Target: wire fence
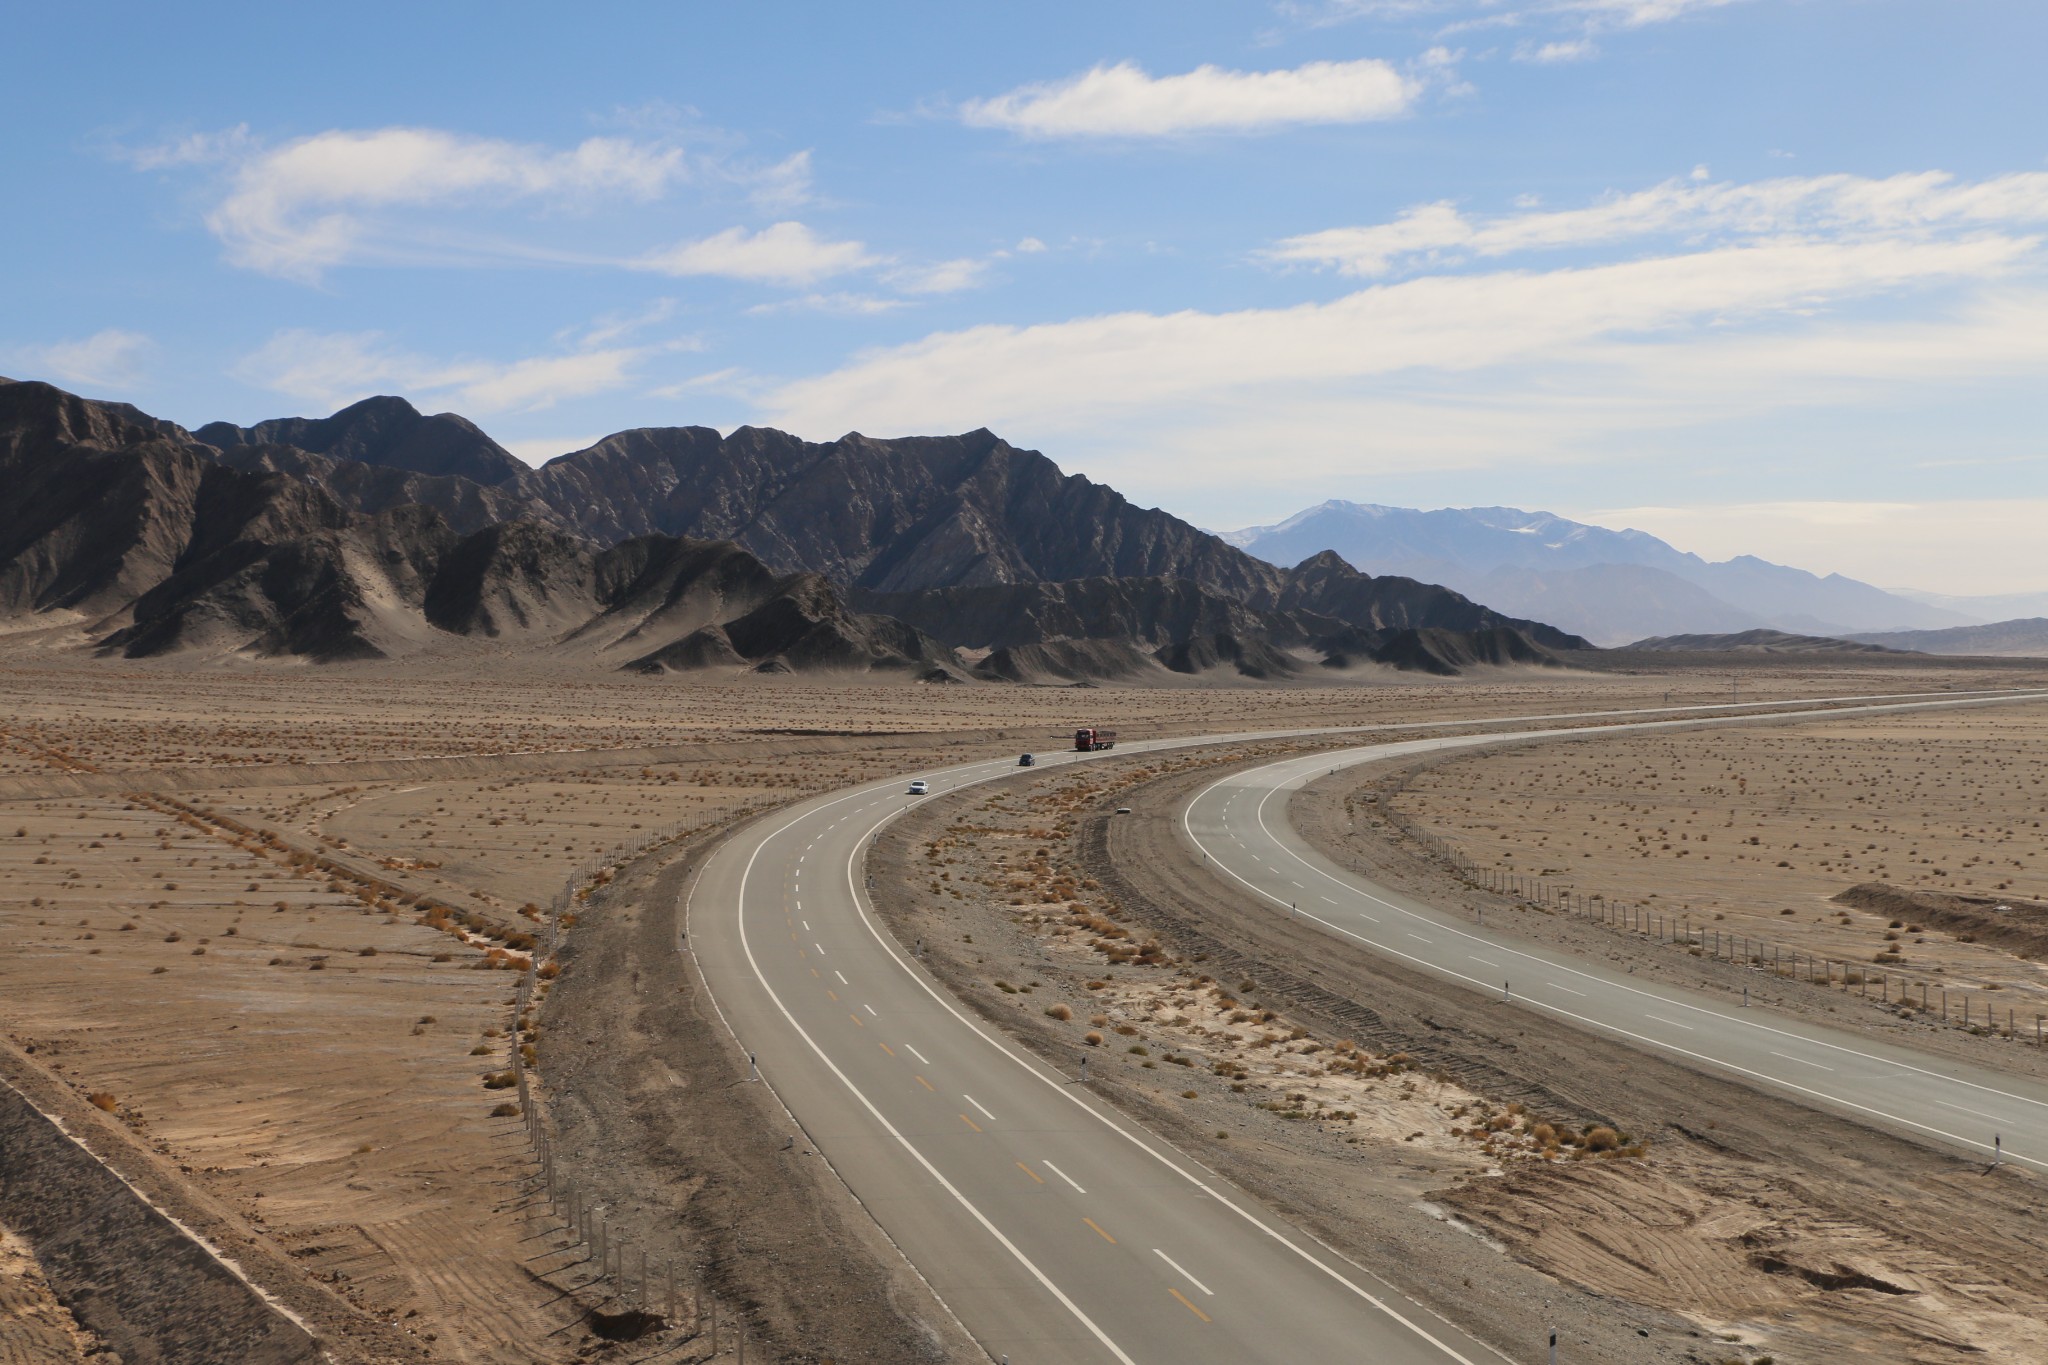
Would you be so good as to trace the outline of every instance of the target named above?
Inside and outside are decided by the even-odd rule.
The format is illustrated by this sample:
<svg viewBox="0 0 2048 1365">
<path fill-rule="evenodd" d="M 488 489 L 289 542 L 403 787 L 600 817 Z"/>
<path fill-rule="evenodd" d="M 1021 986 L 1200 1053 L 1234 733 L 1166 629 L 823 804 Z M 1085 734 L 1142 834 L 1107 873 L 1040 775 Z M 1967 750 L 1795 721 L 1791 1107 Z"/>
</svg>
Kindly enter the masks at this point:
<svg viewBox="0 0 2048 1365">
<path fill-rule="evenodd" d="M 712 1358 L 730 1350 L 743 1363 L 748 1356 L 748 1338 L 740 1311 L 723 1303 L 707 1282 L 707 1268 L 680 1250 L 673 1239 L 631 1222 L 615 1204 L 595 1195 L 566 1170 L 536 1099 L 529 1048 L 536 1028 L 534 1012 L 546 993 L 538 990 L 541 980 L 551 978 L 554 955 L 578 915 L 602 912 L 613 890 L 617 869 L 653 849 L 700 832 L 679 822 L 634 837 L 579 864 L 556 894 L 548 919 L 545 947 L 522 972 L 515 999 L 512 1062 L 520 1112 L 535 1166 L 536 1191 L 567 1242 L 563 1250 L 582 1248 L 591 1277 L 579 1288 L 598 1291 L 620 1334 L 636 1336 L 661 1325 L 707 1339 Z"/>
<path fill-rule="evenodd" d="M 2048 1044 L 2048 1017 L 2036 1012 L 2024 1018 L 2018 1008 L 1989 998 L 1990 992 L 1961 990 L 1898 970 L 1884 963 L 1861 964 L 1827 957 L 1755 936 L 1727 932 L 1709 922 L 1696 922 L 1689 908 L 1670 909 L 1583 892 L 1551 880 L 1479 866 L 1454 843 L 1417 826 L 1382 797 L 1376 800 L 1377 812 L 1388 825 L 1449 868 L 1471 886 L 1573 916 L 1654 944 L 1672 946 L 1693 956 L 1729 963 L 1778 978 L 1855 993 L 1868 1000 L 1875 990 L 1877 1001 L 1975 1033 L 2026 1041 L 2029 1030 L 2036 1045 Z"/>
</svg>

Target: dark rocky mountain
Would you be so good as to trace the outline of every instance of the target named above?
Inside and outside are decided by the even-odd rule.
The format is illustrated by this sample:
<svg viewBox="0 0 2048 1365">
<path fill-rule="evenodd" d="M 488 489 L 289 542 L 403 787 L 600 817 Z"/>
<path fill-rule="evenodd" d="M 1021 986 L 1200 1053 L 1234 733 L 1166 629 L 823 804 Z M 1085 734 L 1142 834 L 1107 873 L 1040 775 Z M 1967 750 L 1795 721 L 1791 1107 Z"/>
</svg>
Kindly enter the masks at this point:
<svg viewBox="0 0 2048 1365">
<path fill-rule="evenodd" d="M 190 535 L 201 486 L 218 466 L 180 429 L 115 405 L 95 404 L 39 382 L 0 384 L 0 588 L 0 610 L 12 614 L 61 611 L 95 617 L 119 610 L 170 574 Z"/>
<path fill-rule="evenodd" d="M 1899 652 L 1881 646 L 1844 639 L 1796 634 L 1767 629 L 1757 629 L 1738 633 L 1714 635 L 1698 634 L 1646 638 L 1627 645 L 1627 649 L 1656 652 L 1675 651 L 1766 654 L 1887 653 Z"/>
<path fill-rule="evenodd" d="M 343 505 L 322 483 L 275 470 L 234 468 L 189 433 L 117 405 L 91 403 L 42 384 L 0 384 L 0 477 L 11 494 L 0 508 L 0 610 L 17 617 L 63 612 L 98 652 L 138 658 L 184 653 L 340 661 L 390 657 L 485 641 L 642 670 L 721 665 L 788 671 L 907 671 L 922 676 L 963 672 L 950 651 L 903 623 L 853 612 L 817 574 L 776 574 L 739 547 L 653 535 L 605 550 L 552 526 L 529 521 L 500 522 L 463 536 L 433 507 L 404 502 L 369 515 Z"/>
<path fill-rule="evenodd" d="M 1548 663 L 1585 641 L 1546 625 L 1504 616 L 1444 588 L 1396 576 L 1369 577 L 1330 553 L 1288 570 L 1261 562 L 1186 523 L 979 431 L 956 437 L 810 443 L 766 428 L 630 430 L 530 471 L 461 417 L 423 415 L 400 399 L 370 399 L 323 419 L 281 418 L 246 428 L 216 423 L 192 433 L 120 405 L 91 403 L 45 385 L 0 384 L 0 468 L 27 494 L 0 513 L 0 607 L 13 614 L 70 610 L 103 648 L 136 655 L 192 650 L 346 659 L 408 653 L 456 640 L 575 653 L 636 667 L 956 668 L 951 646 L 982 653 L 983 676 L 1290 676 L 1372 662 L 1448 673 L 1480 663 Z"/>
<path fill-rule="evenodd" d="M 462 416 L 450 413 L 425 416 L 401 397 L 369 397 L 322 419 L 292 418 L 272 419 L 244 429 L 225 422 L 210 423 L 192 434 L 200 441 L 226 451 L 249 446 L 283 446 L 318 455 L 431 476 L 456 476 L 490 487 L 527 474 L 529 468 Z"/>
<path fill-rule="evenodd" d="M 829 443 L 812 443 L 772 429 L 741 427 L 726 438 L 706 427 L 624 431 L 580 452 L 558 457 L 536 472 L 533 485 L 543 499 L 593 539 L 609 542 L 648 532 L 732 540 L 778 569 L 815 571 L 844 586 L 879 592 L 1106 577 L 1175 577 L 1234 599 L 1256 603 L 1276 596 L 1283 580 L 1273 569 L 1163 511 L 1135 508 L 1120 494 L 981 430 L 960 436 L 877 440 L 854 434 Z"/>
<path fill-rule="evenodd" d="M 859 606 L 905 620 L 951 645 L 998 654 L 980 667 L 991 676 L 1043 677 L 1069 666 L 1087 678 L 1138 677 L 1163 669 L 1180 675 L 1222 670 L 1257 679 L 1277 679 L 1375 663 L 1448 675 L 1478 664 L 1558 663 L 1558 652 L 1584 648 L 1583 641 L 1538 623 L 1510 620 L 1446 590 L 1406 579 L 1361 576 L 1331 554 L 1291 570 L 1280 597 L 1288 605 L 1264 611 L 1210 592 L 1183 578 L 1110 578 L 936 589 L 919 593 L 854 592 Z"/>
<path fill-rule="evenodd" d="M 2030 617 L 1973 626 L 1934 630 L 1903 631 L 1858 635 L 1851 638 L 1868 645 L 1940 655 L 2048 658 L 2048 618 Z"/>
<path fill-rule="evenodd" d="M 525 519 L 569 529 L 569 523 L 545 502 L 529 493 L 521 475 L 500 485 L 486 485 L 460 475 L 429 475 L 395 467 L 335 458 L 281 445 L 233 445 L 216 454 L 221 463 L 246 472 L 279 473 L 319 485 L 341 504 L 364 514 L 377 514 L 402 505 L 432 506 L 453 528 L 466 533 L 508 520 Z"/>
</svg>

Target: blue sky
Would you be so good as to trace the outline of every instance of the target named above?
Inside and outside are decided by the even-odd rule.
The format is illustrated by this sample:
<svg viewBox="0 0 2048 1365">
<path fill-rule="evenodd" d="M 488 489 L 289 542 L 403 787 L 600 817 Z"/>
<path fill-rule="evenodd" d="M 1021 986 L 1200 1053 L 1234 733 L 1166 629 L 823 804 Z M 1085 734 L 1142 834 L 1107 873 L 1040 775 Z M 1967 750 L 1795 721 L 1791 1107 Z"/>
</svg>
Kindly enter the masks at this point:
<svg viewBox="0 0 2048 1365">
<path fill-rule="evenodd" d="M 535 462 L 632 425 L 772 423 L 814 438 L 991 429 L 1132 495 L 1218 529 L 1275 519 L 1326 496 L 1423 506 L 1510 504 L 1642 527 L 1716 558 L 1741 551 L 1895 585 L 1958 593 L 2048 589 L 2038 527 L 2048 510 L 2048 82 L 2048 8 L 2033 0 L 1348 0 L 1183 4 L 582 5 L 38 5 L 15 14 L 0 62 L 0 153 L 14 211 L 0 218 L 0 371 L 128 401 L 187 424 L 323 412 L 374 391 L 465 414 Z"/>
</svg>

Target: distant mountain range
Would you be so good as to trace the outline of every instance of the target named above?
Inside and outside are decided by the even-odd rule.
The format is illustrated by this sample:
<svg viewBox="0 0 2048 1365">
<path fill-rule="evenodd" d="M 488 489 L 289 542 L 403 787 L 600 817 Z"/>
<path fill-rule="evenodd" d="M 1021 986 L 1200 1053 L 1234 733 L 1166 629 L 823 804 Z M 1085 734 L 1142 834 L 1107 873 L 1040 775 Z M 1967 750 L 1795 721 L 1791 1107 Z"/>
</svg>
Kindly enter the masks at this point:
<svg viewBox="0 0 2048 1365">
<path fill-rule="evenodd" d="M 1860 641 L 1889 648 L 1942 655 L 2048 658 L 2048 618 L 2038 617 L 2027 618 L 1945 629 L 1872 633 L 1854 637 Z"/>
<path fill-rule="evenodd" d="M 532 470 L 459 415 L 424 415 L 400 398 L 371 398 L 328 417 L 185 429 L 122 404 L 92 402 L 39 382 L 0 384 L 0 613 L 11 635 L 44 627 L 104 654 L 347 660 L 427 653 L 514 654 L 646 671 L 714 669 L 873 671 L 1031 681 L 1317 676 L 1365 664 L 1450 674 L 1479 664 L 1552 663 L 1587 643 L 1573 633 L 1494 611 L 1440 585 L 1362 573 L 1328 552 L 1283 569 L 980 430 L 963 436 L 811 443 L 769 428 L 628 430 Z"/>
<path fill-rule="evenodd" d="M 1821 576 L 1747 556 L 1716 563 L 1682 551 L 1643 531 L 1600 528 L 1544 513 L 1494 507 L 1427 511 L 1330 500 L 1274 525 L 1223 533 L 1223 539 L 1270 563 L 1291 563 L 1328 549 L 1366 573 L 1406 575 L 1442 584 L 1506 612 L 1538 618 L 1607 646 L 1651 636 L 1733 634 L 1762 627 L 1818 637 L 1975 624 L 1981 617 L 1891 592 L 1836 574 Z"/>
<path fill-rule="evenodd" d="M 1894 652 L 1885 646 L 1830 637 L 1807 636 L 1768 629 L 1755 629 L 1750 631 L 1717 635 L 1695 634 L 1648 638 L 1633 642 L 1627 649 L 1648 652 L 1694 652 L 1784 655 L 1863 653 L 1878 654 Z"/>
</svg>

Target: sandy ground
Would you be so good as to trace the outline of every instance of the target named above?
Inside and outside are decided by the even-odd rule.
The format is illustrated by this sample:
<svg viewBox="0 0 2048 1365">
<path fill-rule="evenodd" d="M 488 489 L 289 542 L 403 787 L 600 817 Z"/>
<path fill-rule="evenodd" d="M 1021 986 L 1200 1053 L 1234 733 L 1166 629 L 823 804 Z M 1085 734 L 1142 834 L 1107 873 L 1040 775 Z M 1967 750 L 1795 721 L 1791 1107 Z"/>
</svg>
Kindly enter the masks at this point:
<svg viewBox="0 0 2048 1365">
<path fill-rule="evenodd" d="M 692 1352 L 683 1342 L 603 1342 L 533 1203 L 520 1123 L 482 1083 L 508 1064 L 513 972 L 492 969 L 579 862 L 647 830 L 683 824 L 699 846 L 733 821 L 798 796 L 963 755 L 1056 747 L 1076 723 L 1108 721 L 1131 737 L 1239 728 L 1407 721 L 1720 699 L 1719 678 L 1535 671 L 1374 687 L 1154 691 L 848 684 L 779 679 L 736 685 L 529 676 L 425 677 L 371 667 L 190 672 L 14 659 L 0 677 L 0 778 L 24 784 L 76 773 L 182 775 L 176 793 L 45 794 L 0 805 L 0 1028 L 25 1066 L 42 1069 L 82 1111 L 93 1094 L 160 1178 L 302 1276 L 307 1310 L 358 1315 L 363 1330 L 336 1336 L 341 1359 L 529 1361 Z M 1076 1018 L 1053 1021 L 1045 987 L 1003 1001 L 1067 1042 L 1096 1030 L 1139 1086 L 1148 1119 L 1212 1132 L 1241 1122 L 1344 1154 L 1400 1152 L 1381 1210 L 1423 1202 L 1434 1173 L 1550 1168 L 1523 1113 L 1539 1092 L 1394 1064 L 1402 1039 L 1320 1029 L 1229 980 L 1139 988 L 1092 940 L 1131 945 L 1084 923 L 1038 911 L 1029 939 L 1114 985 L 1062 994 Z M 683 1209 L 679 1251 L 713 1259 L 764 1341 L 802 1342 L 803 1308 L 777 1280 L 797 1254 L 766 1187 L 781 1179 L 633 1090 L 650 1076 L 715 1086 L 722 1065 L 717 1034 L 702 1033 L 653 1071 L 586 1075 L 585 1126 L 578 1158 Z M 599 1037 L 611 994 L 647 966 L 630 942 L 589 935 L 579 995 L 550 1001 L 536 1031 L 544 1094 L 562 1057 L 551 1029 Z M 915 1297 L 876 1285 L 881 1252 L 843 1222 L 804 1272 L 821 1303 L 875 1299 L 876 1336 L 915 1325 Z M 1831 666 L 1772 670 L 1744 688 L 1754 696 L 1984 685 L 1977 673 Z M 752 1242 L 725 1243 L 692 1190 L 759 1209 Z M 272 765 L 386 761 L 412 764 L 400 779 Z M 669 1048 L 686 1024 L 655 1010 L 643 1028 L 645 1049 Z M 1602 1113 L 1547 1101 L 1541 1115 L 1580 1134 Z M 1028 820 L 1079 838 L 1075 808 L 1028 811 Z M 1425 1219 L 1450 1246 L 1483 1247 L 1448 1223 Z M 1021 936 L 1005 897 L 983 912 Z M 676 1168 L 678 1142 L 702 1154 Z"/>
<path fill-rule="evenodd" d="M 0 1365 L 72 1365 L 89 1360 L 97 1351 L 97 1342 L 82 1330 L 52 1292 L 28 1246 L 0 1226 Z"/>
<path fill-rule="evenodd" d="M 1886 995 L 1928 1001 L 1938 1019 L 1940 995 L 1950 994 L 1950 1022 L 1960 1025 L 1966 1000 L 1980 1025 L 1990 1010 L 2031 1038 L 2035 1019 L 2048 1013 L 2048 964 L 1890 913 L 1871 913 L 1835 899 L 1852 886 L 1876 881 L 1904 889 L 2028 901 L 2048 899 L 2048 778 L 2048 706 L 2015 706 L 1986 711 L 1603 740 L 1458 757 L 1422 768 L 1392 796 L 1392 809 L 1422 829 L 1450 840 L 1480 866 L 1651 908 L 1705 929 L 1853 964 L 1858 974 L 1887 974 Z"/>
</svg>

